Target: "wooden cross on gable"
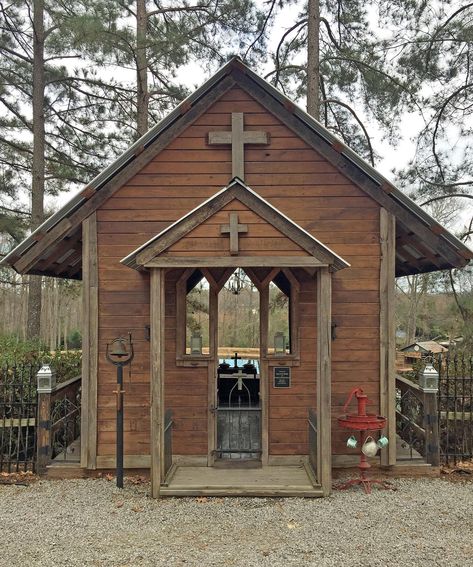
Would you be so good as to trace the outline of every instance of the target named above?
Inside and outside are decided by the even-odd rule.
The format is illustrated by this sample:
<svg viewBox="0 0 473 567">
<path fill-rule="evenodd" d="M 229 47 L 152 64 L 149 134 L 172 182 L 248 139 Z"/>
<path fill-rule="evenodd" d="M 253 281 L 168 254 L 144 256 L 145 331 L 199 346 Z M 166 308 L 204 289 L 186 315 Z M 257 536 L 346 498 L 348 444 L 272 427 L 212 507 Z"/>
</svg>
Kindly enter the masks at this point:
<svg viewBox="0 0 473 567">
<path fill-rule="evenodd" d="M 209 132 L 208 139 L 208 144 L 213 145 L 232 144 L 232 177 L 238 177 L 244 181 L 244 148 L 245 144 L 269 144 L 269 138 L 268 133 L 260 131 L 245 131 L 243 113 L 232 113 L 232 131 L 226 131 Z"/>
<path fill-rule="evenodd" d="M 248 232 L 248 226 L 245 224 L 239 224 L 238 218 L 238 214 L 233 212 L 229 214 L 229 224 L 225 225 L 221 225 L 221 234 L 230 234 L 230 255 L 238 255 L 239 251 L 239 234 Z"/>
</svg>

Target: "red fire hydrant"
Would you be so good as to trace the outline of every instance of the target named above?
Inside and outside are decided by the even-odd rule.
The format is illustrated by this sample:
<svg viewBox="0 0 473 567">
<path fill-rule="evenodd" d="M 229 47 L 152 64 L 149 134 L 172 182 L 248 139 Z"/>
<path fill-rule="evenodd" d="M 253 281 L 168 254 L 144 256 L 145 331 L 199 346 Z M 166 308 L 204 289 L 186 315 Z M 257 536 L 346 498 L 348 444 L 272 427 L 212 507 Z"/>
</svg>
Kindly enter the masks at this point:
<svg viewBox="0 0 473 567">
<path fill-rule="evenodd" d="M 355 387 L 350 393 L 342 411 L 346 412 L 348 407 L 354 396 L 357 398 L 357 413 L 343 415 L 338 418 L 339 423 L 342 428 L 359 432 L 360 442 L 360 447 L 363 447 L 370 431 L 378 431 L 384 428 L 386 424 L 387 418 L 374 414 L 367 413 L 366 408 L 368 402 L 368 398 L 361 387 Z M 372 467 L 368 462 L 365 454 L 362 450 L 360 453 L 360 462 L 358 466 L 360 470 L 360 477 L 356 479 L 352 479 L 337 487 L 340 490 L 348 488 L 351 486 L 361 484 L 366 494 L 371 494 L 371 484 L 377 484 L 386 489 L 392 488 L 387 482 L 378 480 L 372 480 L 367 478 L 367 470 Z"/>
</svg>

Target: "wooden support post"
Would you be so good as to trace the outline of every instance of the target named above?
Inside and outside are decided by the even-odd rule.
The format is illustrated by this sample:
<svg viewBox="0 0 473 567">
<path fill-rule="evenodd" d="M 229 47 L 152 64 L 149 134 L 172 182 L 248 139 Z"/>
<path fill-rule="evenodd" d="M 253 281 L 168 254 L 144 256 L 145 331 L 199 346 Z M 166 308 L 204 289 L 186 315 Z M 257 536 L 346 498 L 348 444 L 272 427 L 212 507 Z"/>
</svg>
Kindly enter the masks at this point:
<svg viewBox="0 0 473 567">
<path fill-rule="evenodd" d="M 51 463 L 51 422 L 50 418 L 51 406 L 51 392 L 38 392 L 37 421 L 37 454 L 36 471 L 39 476 L 46 472 L 46 467 Z"/>
<path fill-rule="evenodd" d="M 208 365 L 208 419 L 207 423 L 208 427 L 208 456 L 207 465 L 212 467 L 215 461 L 216 439 L 216 413 L 215 409 L 217 405 L 217 388 L 216 384 L 217 378 L 218 350 L 218 327 L 217 323 L 218 317 L 218 291 L 217 287 L 211 284 L 209 300 L 209 351 L 211 356 Z"/>
<path fill-rule="evenodd" d="M 332 300 L 331 285 L 332 276 L 328 268 L 320 268 L 317 272 L 317 416 L 318 420 L 317 437 L 317 464 L 318 480 L 321 485 L 324 496 L 328 496 L 331 492 L 332 476 L 331 423 L 331 304 Z"/>
<path fill-rule="evenodd" d="M 260 388 L 261 416 L 261 428 L 262 454 L 261 457 L 263 467 L 269 464 L 269 409 L 270 379 L 269 374 L 270 370 L 267 358 L 268 352 L 268 334 L 269 312 L 269 282 L 261 287 L 259 296 L 260 300 Z"/>
<path fill-rule="evenodd" d="M 92 213 L 89 217 L 84 220 L 82 226 L 83 258 L 82 262 L 83 282 L 83 296 L 82 305 L 83 309 L 82 338 L 82 384 L 81 403 L 82 407 L 81 416 L 81 467 L 92 469 L 96 469 L 97 449 L 97 388 L 98 366 L 98 299 L 97 230 L 96 213 Z"/>
<path fill-rule="evenodd" d="M 424 420 L 423 426 L 425 430 L 425 459 L 427 463 L 433 466 L 438 467 L 440 463 L 439 432 L 438 413 L 438 400 L 437 402 L 438 391 L 424 391 L 423 394 Z"/>
<path fill-rule="evenodd" d="M 164 427 L 163 423 L 164 417 L 164 364 L 165 342 L 165 270 L 159 268 L 151 270 L 150 285 L 150 313 L 151 335 L 150 351 L 151 357 L 151 374 L 150 378 L 151 384 L 151 459 L 151 493 L 153 498 L 159 498 L 161 484 L 164 479 Z"/>
<path fill-rule="evenodd" d="M 395 238 L 395 217 L 385 209 L 380 208 L 380 240 L 381 252 L 380 275 L 380 414 L 387 417 L 387 427 L 381 432 L 389 438 L 389 445 L 381 451 L 381 464 L 385 466 L 394 465 L 396 461 L 396 423 L 395 400 L 395 320 L 394 316 L 395 298 L 395 251 L 396 247 Z"/>
</svg>

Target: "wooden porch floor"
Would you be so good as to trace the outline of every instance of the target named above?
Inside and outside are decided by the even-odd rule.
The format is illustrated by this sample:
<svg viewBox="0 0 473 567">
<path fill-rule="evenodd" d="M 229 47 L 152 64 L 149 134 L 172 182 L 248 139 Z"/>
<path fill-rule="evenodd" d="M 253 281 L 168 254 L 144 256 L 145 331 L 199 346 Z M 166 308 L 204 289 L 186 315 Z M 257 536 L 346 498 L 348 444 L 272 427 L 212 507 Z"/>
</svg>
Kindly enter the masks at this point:
<svg viewBox="0 0 473 567">
<path fill-rule="evenodd" d="M 301 466 L 267 466 L 260 468 L 239 469 L 206 467 L 178 466 L 171 470 L 166 484 L 162 486 L 160 492 L 162 496 L 259 496 L 280 497 L 284 496 L 319 497 L 323 496 L 321 487 L 312 482 L 310 473 L 305 467 Z"/>
</svg>

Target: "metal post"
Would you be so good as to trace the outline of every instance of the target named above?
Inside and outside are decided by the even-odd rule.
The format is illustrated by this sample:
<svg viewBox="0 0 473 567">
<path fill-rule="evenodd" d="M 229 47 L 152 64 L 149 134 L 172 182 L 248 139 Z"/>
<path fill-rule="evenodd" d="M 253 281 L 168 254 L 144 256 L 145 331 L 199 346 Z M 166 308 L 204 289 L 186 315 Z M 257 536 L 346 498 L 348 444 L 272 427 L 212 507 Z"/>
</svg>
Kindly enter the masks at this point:
<svg viewBox="0 0 473 567">
<path fill-rule="evenodd" d="M 51 393 L 46 392 L 38 393 L 37 420 L 37 446 L 36 471 L 39 476 L 46 472 L 46 467 L 50 464 L 51 458 L 51 424 L 50 420 L 51 402 Z"/>
<path fill-rule="evenodd" d="M 124 464 L 124 446 L 123 417 L 124 411 L 123 396 L 124 392 L 123 387 L 123 367 L 131 363 L 134 357 L 134 353 L 132 341 L 130 332 L 128 337 L 128 341 L 122 337 L 115 338 L 106 348 L 106 359 L 117 367 L 117 388 L 114 392 L 117 397 L 116 434 L 116 484 L 118 488 L 123 488 Z"/>
<path fill-rule="evenodd" d="M 123 365 L 119 364 L 117 367 L 117 414 L 116 425 L 117 429 L 116 438 L 116 484 L 118 488 L 123 488 L 123 469 L 124 439 L 123 441 L 124 433 L 124 419 L 123 396 L 124 391 L 123 388 Z"/>
<path fill-rule="evenodd" d="M 46 468 L 50 463 L 51 459 L 51 393 L 55 390 L 56 382 L 56 375 L 54 370 L 47 365 L 43 365 L 37 374 L 37 392 L 38 396 L 37 417 L 37 425 L 36 429 L 37 439 L 36 445 L 37 455 L 36 470 L 37 474 L 45 474 Z"/>
<path fill-rule="evenodd" d="M 437 395 L 437 391 L 424 391 L 423 394 L 424 419 L 425 439 L 425 456 L 426 462 L 436 467 L 440 465 L 439 436 L 438 408 Z"/>
</svg>

